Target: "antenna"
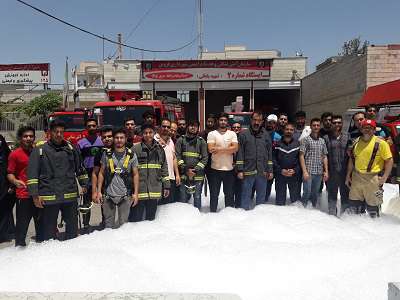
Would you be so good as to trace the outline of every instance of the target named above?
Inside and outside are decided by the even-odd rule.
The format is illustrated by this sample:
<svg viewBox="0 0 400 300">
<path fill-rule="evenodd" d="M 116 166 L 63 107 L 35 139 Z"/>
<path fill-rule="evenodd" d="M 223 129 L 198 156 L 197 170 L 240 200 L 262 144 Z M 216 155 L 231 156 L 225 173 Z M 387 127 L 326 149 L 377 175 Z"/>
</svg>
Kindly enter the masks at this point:
<svg viewBox="0 0 400 300">
<path fill-rule="evenodd" d="M 202 0 L 197 0 L 197 7 L 198 11 L 197 16 L 197 21 L 198 39 L 198 58 L 200 59 L 202 58 L 203 48 L 203 5 Z"/>
</svg>

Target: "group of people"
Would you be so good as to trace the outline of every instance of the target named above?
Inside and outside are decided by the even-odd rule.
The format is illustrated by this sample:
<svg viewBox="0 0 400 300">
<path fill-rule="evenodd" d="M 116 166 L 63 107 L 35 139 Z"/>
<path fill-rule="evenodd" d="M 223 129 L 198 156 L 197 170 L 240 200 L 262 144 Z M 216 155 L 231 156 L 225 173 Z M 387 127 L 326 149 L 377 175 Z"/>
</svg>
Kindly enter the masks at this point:
<svg viewBox="0 0 400 300">
<path fill-rule="evenodd" d="M 88 135 L 74 146 L 64 139 L 65 124 L 60 120 L 55 120 L 49 125 L 50 137 L 48 141 L 35 142 L 35 130 L 28 126 L 21 127 L 17 133 L 19 148 L 10 152 L 4 140 L 0 139 L 2 183 L 0 233 L 4 233 L 5 221 L 9 227 L 13 204 L 10 196 L 15 190 L 16 198 L 15 246 L 25 246 L 28 227 L 32 217 L 35 223 L 37 242 L 56 238 L 59 211 L 65 224 L 65 239 L 75 238 L 79 232 L 78 224 L 82 224 L 81 233 L 90 232 L 90 210 L 94 202 L 102 205 L 102 227 L 115 228 L 127 222 L 135 222 L 155 219 L 158 205 L 175 202 L 188 202 L 193 197 L 194 206 L 201 210 L 203 189 L 210 188 L 210 212 L 217 212 L 221 183 L 223 187 L 225 207 L 235 207 L 247 210 L 269 201 L 272 187 L 275 180 L 275 205 L 286 205 L 288 188 L 290 203 L 298 201 L 307 206 L 309 202 L 316 208 L 324 182 L 328 192 L 329 214 L 339 215 L 346 209 L 353 213 L 368 213 L 372 217 L 378 217 L 383 195 L 382 186 L 391 172 L 393 161 L 389 145 L 385 140 L 387 136 L 367 108 L 367 112 L 359 112 L 353 115 L 354 131 L 344 132 L 342 116 L 326 112 L 319 118 L 311 119 L 310 126 L 306 126 L 306 113 L 299 110 L 295 115 L 295 123 L 290 123 L 287 113 L 264 116 L 263 112 L 252 111 L 249 129 L 244 129 L 240 123 L 229 124 L 228 114 L 208 115 L 205 130 L 200 132 L 199 121 L 179 119 L 176 123 L 164 117 L 156 128 L 155 115 L 149 111 L 145 113 L 139 131 L 133 118 L 125 118 L 123 128 L 99 127 L 95 119 L 86 119 L 85 124 Z M 6 241 L 10 237 L 5 233 L 0 238 Z"/>
</svg>

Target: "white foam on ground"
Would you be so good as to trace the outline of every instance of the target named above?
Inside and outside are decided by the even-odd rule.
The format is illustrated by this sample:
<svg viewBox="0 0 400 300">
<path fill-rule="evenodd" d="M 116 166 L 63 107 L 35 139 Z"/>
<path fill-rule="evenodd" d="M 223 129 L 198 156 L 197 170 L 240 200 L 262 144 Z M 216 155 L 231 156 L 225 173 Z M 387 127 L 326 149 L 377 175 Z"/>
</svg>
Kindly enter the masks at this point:
<svg viewBox="0 0 400 300">
<path fill-rule="evenodd" d="M 127 224 L 117 230 L 105 230 L 64 242 L 52 241 L 40 244 L 31 243 L 25 250 L 12 247 L 0 250 L 0 291 L 61 292 L 207 292 L 236 293 L 244 299 L 336 299 L 384 300 L 387 296 L 387 282 L 400 280 L 400 222 L 397 218 L 385 215 L 379 219 L 371 219 L 367 216 L 343 216 L 342 220 L 313 209 L 305 209 L 300 206 L 280 207 L 272 205 L 261 205 L 250 211 L 228 208 L 217 214 L 200 213 L 191 205 L 178 203 L 160 207 L 156 221 Z M 399 193 L 397 186 L 385 185 L 385 199 L 391 199 Z"/>
</svg>

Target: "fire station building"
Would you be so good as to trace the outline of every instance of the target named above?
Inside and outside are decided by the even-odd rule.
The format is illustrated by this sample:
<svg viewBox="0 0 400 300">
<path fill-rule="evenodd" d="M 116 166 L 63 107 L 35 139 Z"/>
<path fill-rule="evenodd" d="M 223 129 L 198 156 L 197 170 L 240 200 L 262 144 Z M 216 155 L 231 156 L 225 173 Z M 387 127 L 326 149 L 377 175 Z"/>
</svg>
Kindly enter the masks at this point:
<svg viewBox="0 0 400 300">
<path fill-rule="evenodd" d="M 83 62 L 75 69 L 74 76 L 77 95 L 82 106 L 90 106 L 95 102 L 115 97 L 115 99 L 141 97 L 149 98 L 162 95 L 178 98 L 184 105 L 187 118 L 197 118 L 203 125 L 207 114 L 227 111 L 232 103 L 237 101 L 242 103 L 244 111 L 259 109 L 265 112 L 275 112 L 284 111 L 291 115 L 302 106 L 301 87 L 301 79 L 307 75 L 306 66 L 307 58 L 300 55 L 289 57 L 281 57 L 281 53 L 276 50 L 247 50 L 242 46 L 225 47 L 224 52 L 204 52 L 199 60 L 138 60 L 122 59 L 105 61 L 101 64 L 93 62 Z"/>
</svg>

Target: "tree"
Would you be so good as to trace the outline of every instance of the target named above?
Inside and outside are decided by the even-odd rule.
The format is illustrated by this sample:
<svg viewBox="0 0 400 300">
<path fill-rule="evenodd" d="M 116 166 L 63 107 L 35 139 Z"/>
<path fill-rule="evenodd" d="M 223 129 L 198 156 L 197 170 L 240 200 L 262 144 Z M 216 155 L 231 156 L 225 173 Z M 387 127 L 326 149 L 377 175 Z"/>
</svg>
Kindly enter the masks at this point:
<svg viewBox="0 0 400 300">
<path fill-rule="evenodd" d="M 45 116 L 54 111 L 60 107 L 62 102 L 62 97 L 61 92 L 53 91 L 44 94 L 36 97 L 32 100 L 30 102 L 21 104 L 14 109 L 24 113 L 30 117 L 34 116 L 39 115 Z"/>
<path fill-rule="evenodd" d="M 370 42 L 366 40 L 363 42 L 361 47 L 360 48 L 361 42 L 361 37 L 359 36 L 357 37 L 345 42 L 344 43 L 342 47 L 342 52 L 338 54 L 340 55 L 338 56 L 349 56 L 362 54 L 366 54 L 367 48 L 369 46 Z"/>
</svg>

